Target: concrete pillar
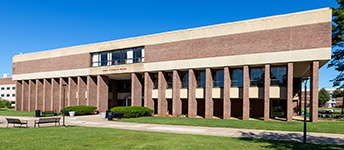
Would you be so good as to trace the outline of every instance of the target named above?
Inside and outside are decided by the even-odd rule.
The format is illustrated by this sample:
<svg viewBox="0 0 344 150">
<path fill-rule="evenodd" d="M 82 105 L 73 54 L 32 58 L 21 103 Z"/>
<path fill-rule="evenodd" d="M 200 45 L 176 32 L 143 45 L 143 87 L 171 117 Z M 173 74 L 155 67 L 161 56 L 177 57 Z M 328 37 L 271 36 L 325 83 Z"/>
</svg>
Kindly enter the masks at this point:
<svg viewBox="0 0 344 150">
<path fill-rule="evenodd" d="M 225 67 L 224 70 L 224 85 L 223 92 L 224 90 L 223 97 L 223 119 L 230 119 L 231 117 L 231 107 L 230 92 L 231 82 L 230 75 L 230 71 L 229 67 Z"/>
<path fill-rule="evenodd" d="M 43 111 L 52 111 L 51 104 L 51 79 L 44 79 L 43 84 L 44 85 L 43 88 L 43 103 L 44 103 L 43 107 Z"/>
<path fill-rule="evenodd" d="M 68 80 L 68 106 L 76 106 L 77 104 L 77 78 L 75 77 L 69 77 Z"/>
<path fill-rule="evenodd" d="M 22 81 L 18 81 L 17 79 L 16 84 L 16 92 L 15 90 L 16 95 L 15 100 L 16 98 L 15 103 L 15 110 L 17 111 L 21 111 L 22 109 L 22 103 L 23 105 L 22 100 Z"/>
<path fill-rule="evenodd" d="M 53 111 L 55 111 L 60 112 L 59 105 L 60 98 L 59 83 L 60 82 L 58 78 L 56 80 L 54 77 L 51 81 L 51 107 Z"/>
<path fill-rule="evenodd" d="M 34 80 L 29 80 L 29 102 L 30 100 L 29 107 L 29 111 L 34 111 L 36 107 L 36 81 Z"/>
<path fill-rule="evenodd" d="M 246 120 L 250 119 L 249 118 L 250 107 L 249 104 L 250 103 L 249 96 L 250 79 L 249 76 L 249 68 L 246 64 L 243 69 L 244 71 L 243 92 L 243 118 L 241 119 Z"/>
<path fill-rule="evenodd" d="M 44 105 L 45 104 L 43 100 L 44 94 L 43 90 L 44 88 L 44 84 L 43 86 L 44 80 L 42 79 L 37 79 L 36 82 L 36 103 L 37 101 L 36 106 L 36 110 L 40 110 L 43 111 Z"/>
<path fill-rule="evenodd" d="M 80 76 L 76 79 L 78 80 L 77 89 L 78 93 L 77 91 L 78 94 L 77 98 L 78 105 L 86 105 L 86 100 L 87 102 L 86 95 L 87 87 L 86 82 L 87 84 L 87 78 L 85 77 L 80 77 Z"/>
<path fill-rule="evenodd" d="M 318 122 L 318 89 L 319 71 L 319 61 L 314 61 L 311 63 L 311 67 L 310 74 L 311 72 L 310 89 L 310 121 L 313 122 Z"/>
<path fill-rule="evenodd" d="M 86 105 L 90 106 L 94 106 L 98 107 L 97 90 L 97 77 L 95 76 L 87 76 L 87 100 Z"/>
<path fill-rule="evenodd" d="M 214 104 L 212 96 L 213 81 L 212 70 L 210 68 L 206 68 L 206 81 L 205 98 L 205 118 L 213 118 L 214 108 Z"/>
<path fill-rule="evenodd" d="M 68 102 L 68 94 L 67 94 L 69 90 L 68 89 L 69 85 L 68 87 L 68 78 L 60 78 L 59 81 L 60 81 L 59 88 L 59 94 L 60 92 L 59 96 L 60 94 L 59 99 L 59 110 L 63 109 L 63 101 L 65 101 L 65 106 L 67 106 Z M 64 83 L 67 86 L 63 86 Z M 65 94 L 64 92 L 65 89 Z"/>
<path fill-rule="evenodd" d="M 145 85 L 144 90 L 144 106 L 146 107 L 154 110 L 154 102 L 152 98 L 152 92 L 154 85 L 153 81 L 152 80 L 151 74 L 147 72 L 146 71 L 144 76 L 145 80 L 144 87 Z"/>
<path fill-rule="evenodd" d="M 166 116 L 167 110 L 167 101 L 165 95 L 167 86 L 166 77 L 165 79 L 165 74 L 161 71 L 159 71 L 158 74 L 158 116 Z"/>
<path fill-rule="evenodd" d="M 195 75 L 195 71 L 193 69 L 189 69 L 189 79 L 188 96 L 188 116 L 191 117 L 196 117 L 197 115 L 197 105 L 196 94 L 197 80 Z"/>
<path fill-rule="evenodd" d="M 97 78 L 97 107 L 100 112 L 105 112 L 108 108 L 108 93 L 109 95 L 108 88 L 108 77 L 106 76 L 98 75 Z"/>
<path fill-rule="evenodd" d="M 265 82 L 264 87 L 264 120 L 269 120 L 270 116 L 270 82 L 271 84 L 270 79 L 270 64 L 265 64 L 265 70 L 264 68 L 265 72 L 264 81 Z"/>
<path fill-rule="evenodd" d="M 172 104 L 173 108 L 173 114 L 171 114 L 175 117 L 177 117 L 181 115 L 182 113 L 182 102 L 180 98 L 180 91 L 182 84 L 181 86 L 181 81 L 179 71 L 175 70 L 173 72 L 173 86 L 172 93 L 173 97 L 172 100 L 173 106 Z"/>
<path fill-rule="evenodd" d="M 131 102 L 132 100 L 131 105 L 134 106 L 142 106 L 142 83 L 141 78 L 142 80 L 142 75 L 137 73 L 132 73 L 131 76 Z"/>
<path fill-rule="evenodd" d="M 288 63 L 287 74 L 287 121 L 292 121 L 293 107 L 293 63 Z"/>
</svg>

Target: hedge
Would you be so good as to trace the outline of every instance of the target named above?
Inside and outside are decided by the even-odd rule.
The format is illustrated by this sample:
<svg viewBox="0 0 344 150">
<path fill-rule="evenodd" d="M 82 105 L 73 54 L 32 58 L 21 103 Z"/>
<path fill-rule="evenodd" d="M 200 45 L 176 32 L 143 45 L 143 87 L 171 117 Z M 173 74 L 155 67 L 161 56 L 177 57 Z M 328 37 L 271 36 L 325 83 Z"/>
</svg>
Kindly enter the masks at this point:
<svg viewBox="0 0 344 150">
<path fill-rule="evenodd" d="M 92 106 L 86 106 L 80 105 L 78 106 L 70 106 L 65 108 L 65 111 L 75 111 L 75 115 L 83 115 L 94 114 L 96 112 L 97 108 L 98 107 Z M 62 114 L 63 113 L 63 109 L 61 109 Z"/>
<path fill-rule="evenodd" d="M 127 106 L 129 107 L 123 106 L 118 106 L 120 107 L 115 107 L 111 109 L 111 112 L 123 113 L 124 116 L 122 117 L 127 118 L 131 118 L 145 116 L 151 116 L 154 112 L 154 110 L 144 107 L 136 106 Z"/>
<path fill-rule="evenodd" d="M 1 100 L 0 98 L 0 108 L 10 108 L 11 106 L 11 102 L 6 100 Z"/>
</svg>

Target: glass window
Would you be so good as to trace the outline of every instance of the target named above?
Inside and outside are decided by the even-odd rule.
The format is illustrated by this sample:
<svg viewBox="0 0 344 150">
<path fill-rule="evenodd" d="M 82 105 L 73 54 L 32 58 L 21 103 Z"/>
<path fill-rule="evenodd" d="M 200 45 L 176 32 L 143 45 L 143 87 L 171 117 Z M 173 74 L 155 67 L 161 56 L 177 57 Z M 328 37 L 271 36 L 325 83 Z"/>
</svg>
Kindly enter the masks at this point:
<svg viewBox="0 0 344 150">
<path fill-rule="evenodd" d="M 133 49 L 129 49 L 125 51 L 126 55 L 125 60 L 126 58 L 126 64 L 130 64 L 133 63 Z"/>
<path fill-rule="evenodd" d="M 180 72 L 181 86 L 181 88 L 188 88 L 189 77 L 189 73 L 187 72 Z"/>
<path fill-rule="evenodd" d="M 2 94 L 1 93 L 1 97 L 4 97 L 6 95 Z"/>
<path fill-rule="evenodd" d="M 270 75 L 271 81 L 270 81 L 271 86 L 286 86 L 287 84 L 287 67 L 285 66 L 280 66 L 276 67 L 271 67 Z"/>
<path fill-rule="evenodd" d="M 5 88 L 8 90 L 10 90 L 10 87 Z"/>
<path fill-rule="evenodd" d="M 214 70 L 213 73 L 213 87 L 217 87 L 222 88 L 224 87 L 224 70 Z"/>
<path fill-rule="evenodd" d="M 12 90 L 15 90 L 15 87 L 12 87 Z"/>
<path fill-rule="evenodd" d="M 173 86 L 173 73 L 171 72 L 167 72 L 169 73 L 166 73 L 167 89 L 171 89 Z"/>
<path fill-rule="evenodd" d="M 92 67 L 98 67 L 99 65 L 99 53 L 93 53 L 92 56 Z"/>
<path fill-rule="evenodd" d="M 7 94 L 6 97 L 10 97 L 10 94 Z"/>
<path fill-rule="evenodd" d="M 234 69 L 232 70 L 231 71 L 231 87 L 243 87 L 243 69 Z"/>
<path fill-rule="evenodd" d="M 15 94 L 12 94 L 12 97 L 15 97 Z"/>
<path fill-rule="evenodd" d="M 112 64 L 115 65 L 122 64 L 125 63 L 121 61 L 121 54 L 122 54 L 121 50 L 115 50 L 117 51 L 113 51 L 112 54 Z"/>
<path fill-rule="evenodd" d="M 158 89 L 158 73 L 153 73 L 152 76 L 152 80 L 154 85 L 154 89 Z"/>
<path fill-rule="evenodd" d="M 129 80 L 122 80 L 118 82 L 119 84 L 119 86 L 118 91 L 121 92 L 130 92 L 131 90 L 131 81 Z"/>
<path fill-rule="evenodd" d="M 141 46 L 140 48 L 135 48 L 134 51 L 134 63 L 139 63 L 144 62 L 144 58 L 143 53 L 144 55 L 144 50 Z"/>
<path fill-rule="evenodd" d="M 3 87 L 1 87 L 1 90 L 5 90 L 5 88 Z"/>
<path fill-rule="evenodd" d="M 206 72 L 204 71 L 196 71 L 197 86 L 197 88 L 205 88 L 206 84 Z"/>
<path fill-rule="evenodd" d="M 250 68 L 250 86 L 253 87 L 264 87 L 264 68 L 262 67 L 258 67 L 260 68 Z"/>
<path fill-rule="evenodd" d="M 101 66 L 107 66 L 108 64 L 109 59 L 108 58 L 108 52 L 102 52 L 101 55 Z"/>
<path fill-rule="evenodd" d="M 280 99 L 271 99 L 270 104 L 270 117 L 286 117 L 286 100 Z"/>
</svg>

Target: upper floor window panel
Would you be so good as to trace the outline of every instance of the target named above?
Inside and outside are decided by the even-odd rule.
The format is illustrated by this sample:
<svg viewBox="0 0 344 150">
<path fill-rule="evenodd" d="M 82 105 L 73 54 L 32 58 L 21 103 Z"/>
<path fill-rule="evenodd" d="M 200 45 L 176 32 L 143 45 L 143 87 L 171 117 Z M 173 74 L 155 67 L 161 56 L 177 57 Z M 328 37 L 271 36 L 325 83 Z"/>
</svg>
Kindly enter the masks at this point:
<svg viewBox="0 0 344 150">
<path fill-rule="evenodd" d="M 231 76 L 231 87 L 241 87 L 239 88 L 243 87 L 243 69 L 233 69 L 230 74 Z"/>
<path fill-rule="evenodd" d="M 118 50 L 108 51 L 106 52 L 92 53 L 92 67 L 106 66 L 117 65 L 126 64 L 139 63 L 144 62 L 144 47 L 136 47 L 138 48 L 133 48 Z"/>
<path fill-rule="evenodd" d="M 264 87 L 264 76 L 265 76 L 264 72 L 264 68 L 263 67 L 259 67 L 257 68 L 251 68 L 250 71 L 250 86 L 253 87 Z"/>
<path fill-rule="evenodd" d="M 270 82 L 271 86 L 287 86 L 287 67 L 285 66 L 277 66 L 275 67 L 271 67 L 270 76 L 271 80 Z"/>
<path fill-rule="evenodd" d="M 213 70 L 213 87 L 222 88 L 224 87 L 224 70 Z"/>
</svg>

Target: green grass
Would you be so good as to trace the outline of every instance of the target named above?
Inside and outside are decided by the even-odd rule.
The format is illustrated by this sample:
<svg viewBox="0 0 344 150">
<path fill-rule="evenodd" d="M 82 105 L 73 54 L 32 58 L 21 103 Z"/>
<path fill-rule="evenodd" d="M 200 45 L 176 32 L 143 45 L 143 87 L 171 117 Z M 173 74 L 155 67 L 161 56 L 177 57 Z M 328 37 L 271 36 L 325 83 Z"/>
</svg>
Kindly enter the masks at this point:
<svg viewBox="0 0 344 150">
<path fill-rule="evenodd" d="M 246 129 L 257 129 L 269 130 L 292 131 L 303 131 L 303 122 L 299 121 L 288 122 L 284 121 L 271 121 L 249 120 L 237 120 L 215 119 L 192 118 L 174 117 L 142 117 L 140 118 L 132 118 L 128 119 L 118 120 L 120 122 L 132 122 L 143 123 L 158 124 L 181 125 L 194 126 L 217 127 L 239 128 Z M 333 133 L 344 134 L 344 122 L 322 122 L 307 122 L 307 131 L 310 132 L 329 133 Z"/>
<path fill-rule="evenodd" d="M 35 112 L 23 111 L 16 111 L 13 109 L 2 109 L 1 107 L 0 112 L 0 116 L 28 116 L 33 117 L 35 116 Z"/>
<path fill-rule="evenodd" d="M 133 149 L 154 149 L 158 150 L 175 149 L 199 150 L 206 149 L 245 149 L 249 150 L 253 149 L 257 150 L 262 149 L 322 149 L 326 150 L 337 149 L 343 149 L 344 146 L 328 145 L 317 145 L 311 144 L 305 145 L 300 143 L 268 140 L 232 138 L 228 137 L 223 137 L 200 135 L 192 135 L 139 131 L 116 129 L 67 126 L 66 128 L 56 127 L 31 128 L 27 129 L 0 128 L 1 137 L 0 140 L 0 149 L 71 149 L 122 149 L 126 150 Z"/>
</svg>

